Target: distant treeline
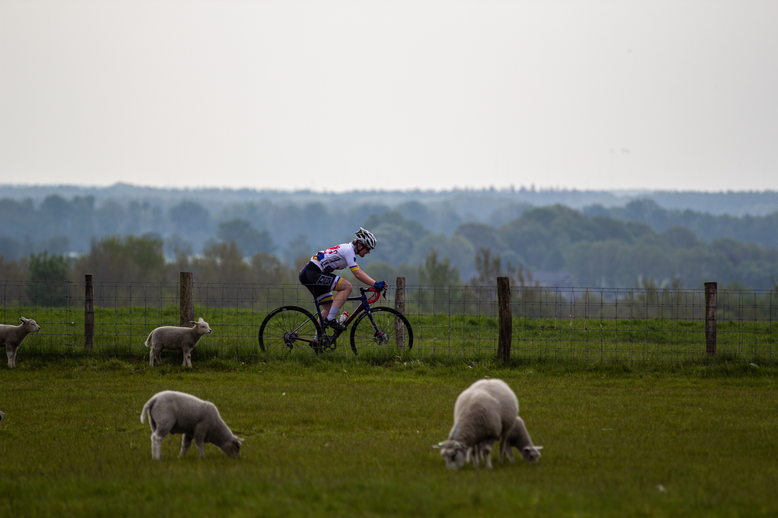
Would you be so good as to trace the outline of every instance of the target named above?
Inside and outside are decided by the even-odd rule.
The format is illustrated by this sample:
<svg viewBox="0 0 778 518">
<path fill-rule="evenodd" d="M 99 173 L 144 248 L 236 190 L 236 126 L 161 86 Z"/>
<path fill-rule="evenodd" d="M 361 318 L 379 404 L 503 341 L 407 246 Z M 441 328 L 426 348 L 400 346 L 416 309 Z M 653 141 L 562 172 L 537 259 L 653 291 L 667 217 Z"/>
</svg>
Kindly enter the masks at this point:
<svg viewBox="0 0 778 518">
<path fill-rule="evenodd" d="M 282 275 L 292 277 L 295 268 L 315 251 L 350 239 L 359 225 L 370 229 L 378 237 L 379 247 L 359 263 L 385 279 L 400 274 L 412 280 L 437 283 L 441 275 L 451 284 L 468 282 L 483 275 L 483 260 L 498 261 L 492 270 L 533 272 L 535 283 L 601 287 L 633 287 L 643 279 L 695 288 L 710 280 L 761 289 L 772 288 L 778 273 L 778 210 L 765 215 L 738 216 L 662 207 L 655 199 L 639 198 L 615 206 L 602 192 L 592 196 L 593 203 L 577 210 L 560 204 L 540 207 L 526 201 L 533 191 L 454 191 L 447 193 L 359 193 L 339 194 L 279 193 L 274 197 L 263 191 L 228 191 L 220 199 L 218 190 L 176 192 L 176 196 L 163 197 L 164 191 L 145 189 L 146 199 L 106 198 L 87 192 L 68 198 L 59 194 L 47 194 L 43 199 L 0 197 L 0 275 L 30 276 L 31 258 L 68 256 L 68 269 L 84 266 L 83 261 L 112 240 L 122 244 L 131 236 L 155 243 L 165 270 L 186 267 L 181 261 L 204 261 L 211 255 L 215 269 L 225 261 L 216 255 L 231 252 L 249 267 L 256 260 L 286 269 Z M 766 206 L 773 202 L 768 193 L 753 193 Z M 576 192 L 558 191 L 559 197 L 571 197 Z M 206 202 L 202 192 L 209 192 L 214 202 Z M 710 196 L 719 200 L 728 193 L 715 193 Z M 732 192 L 742 201 L 747 195 Z"/>
</svg>

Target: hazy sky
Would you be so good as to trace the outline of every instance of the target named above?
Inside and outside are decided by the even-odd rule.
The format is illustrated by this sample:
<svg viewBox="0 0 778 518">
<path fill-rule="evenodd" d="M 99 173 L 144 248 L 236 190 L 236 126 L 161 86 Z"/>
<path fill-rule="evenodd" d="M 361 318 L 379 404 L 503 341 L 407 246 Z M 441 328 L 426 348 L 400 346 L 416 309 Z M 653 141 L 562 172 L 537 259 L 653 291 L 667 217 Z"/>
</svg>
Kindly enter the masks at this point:
<svg viewBox="0 0 778 518">
<path fill-rule="evenodd" d="M 473 1 L 199 0 L 0 0 L 0 183 L 110 185 L 118 181 L 151 186 L 200 186 L 330 190 L 535 186 L 585 189 L 778 190 L 778 1 L 734 0 Z"/>
</svg>

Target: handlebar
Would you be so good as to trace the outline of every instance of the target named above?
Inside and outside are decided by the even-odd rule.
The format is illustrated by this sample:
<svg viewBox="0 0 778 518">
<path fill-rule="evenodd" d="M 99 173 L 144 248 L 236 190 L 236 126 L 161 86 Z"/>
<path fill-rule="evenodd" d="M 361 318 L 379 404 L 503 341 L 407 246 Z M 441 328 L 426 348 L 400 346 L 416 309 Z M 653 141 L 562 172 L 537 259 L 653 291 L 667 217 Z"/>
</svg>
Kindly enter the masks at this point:
<svg viewBox="0 0 778 518">
<path fill-rule="evenodd" d="M 375 292 L 375 296 L 367 300 L 367 304 L 371 304 L 378 300 L 383 293 L 384 299 L 386 296 L 386 291 L 379 291 L 373 287 L 366 288 L 360 287 L 360 292 L 364 295 L 369 292 Z"/>
</svg>

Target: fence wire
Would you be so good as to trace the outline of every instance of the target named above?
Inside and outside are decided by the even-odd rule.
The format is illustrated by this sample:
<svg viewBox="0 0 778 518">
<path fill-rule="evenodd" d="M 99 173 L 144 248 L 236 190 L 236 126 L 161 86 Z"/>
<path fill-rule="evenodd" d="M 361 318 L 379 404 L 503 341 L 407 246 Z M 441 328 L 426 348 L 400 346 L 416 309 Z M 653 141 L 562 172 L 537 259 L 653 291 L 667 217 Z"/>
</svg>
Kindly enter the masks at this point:
<svg viewBox="0 0 778 518">
<path fill-rule="evenodd" d="M 512 359 L 563 360 L 685 361 L 706 358 L 705 289 L 642 289 L 511 287 L 512 338 L 511 355 Z M 0 323 L 15 325 L 21 316 L 35 319 L 41 326 L 41 332 L 25 338 L 19 357 L 29 354 L 82 354 L 91 352 L 133 356 L 148 354 L 143 342 L 155 327 L 180 325 L 179 282 L 94 282 L 95 325 L 92 349 L 84 350 L 85 292 L 84 283 L 39 283 L 20 281 L 0 281 Z M 413 329 L 414 339 L 411 357 L 477 359 L 496 357 L 499 324 L 497 286 L 427 286 L 417 285 L 404 287 L 404 312 Z M 315 313 L 313 298 L 301 285 L 194 283 L 195 320 L 200 317 L 208 321 L 214 333 L 200 340 L 193 356 L 261 356 L 257 336 L 262 320 L 274 308 L 291 304 Z M 717 291 L 717 327 L 716 356 L 738 361 L 776 361 L 778 295 L 775 290 L 721 290 Z M 386 296 L 374 305 L 396 307 L 396 287 L 391 285 Z M 344 343 L 331 355 L 354 355 Z M 353 312 L 352 302 L 342 309 Z M 399 354 L 388 348 L 387 356 Z"/>
</svg>

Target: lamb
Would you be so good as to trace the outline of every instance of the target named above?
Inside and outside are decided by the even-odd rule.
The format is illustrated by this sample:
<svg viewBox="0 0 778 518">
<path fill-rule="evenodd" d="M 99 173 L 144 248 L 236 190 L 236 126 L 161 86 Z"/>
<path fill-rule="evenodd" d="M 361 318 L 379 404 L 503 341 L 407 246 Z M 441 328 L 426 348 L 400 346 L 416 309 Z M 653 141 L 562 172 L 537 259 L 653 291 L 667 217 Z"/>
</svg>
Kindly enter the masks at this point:
<svg viewBox="0 0 778 518">
<path fill-rule="evenodd" d="M 8 367 L 12 368 L 16 366 L 16 359 L 17 351 L 22 342 L 28 334 L 32 333 L 39 332 L 41 328 L 34 320 L 20 317 L 21 324 L 16 326 L 0 324 L 0 343 L 4 343 L 8 359 Z"/>
<path fill-rule="evenodd" d="M 229 457 L 240 458 L 242 439 L 235 436 L 222 419 L 216 406 L 212 403 L 185 393 L 167 390 L 157 393 L 146 402 L 141 412 L 140 421 L 144 422 L 145 415 L 148 414 L 151 430 L 152 458 L 158 460 L 162 458 L 160 445 L 167 434 L 183 434 L 182 445 L 179 456 L 184 458 L 193 439 L 198 450 L 200 459 L 204 457 L 204 442 L 215 444 Z"/>
<path fill-rule="evenodd" d="M 506 439 L 507 448 L 506 455 L 512 464 L 514 460 L 512 449 L 514 447 L 520 451 L 523 459 L 531 463 L 537 463 L 541 455 L 539 450 L 543 449 L 543 446 L 535 446 L 532 441 L 522 418 L 518 416 Z"/>
<path fill-rule="evenodd" d="M 503 455 L 503 446 L 507 447 L 507 436 L 514 424 L 518 411 L 518 401 L 514 393 L 506 383 L 498 379 L 484 379 L 474 383 L 459 395 L 455 403 L 454 424 L 449 434 L 448 440 L 432 447 L 439 448 L 448 469 L 459 469 L 470 459 L 477 468 L 481 459 L 485 460 L 487 468 L 492 468 L 491 459 L 491 450 L 495 441 L 501 440 L 501 459 Z"/>
<path fill-rule="evenodd" d="M 150 366 L 153 367 L 155 360 L 159 365 L 161 361 L 160 355 L 162 351 L 166 349 L 182 349 L 184 360 L 182 366 L 187 367 L 192 367 L 191 360 L 191 351 L 194 349 L 202 335 L 209 334 L 212 332 L 208 323 L 201 318 L 196 322 L 192 321 L 193 327 L 189 328 L 170 326 L 159 327 L 153 330 L 148 336 L 144 346 L 149 347 L 151 343 L 150 360 Z"/>
</svg>

